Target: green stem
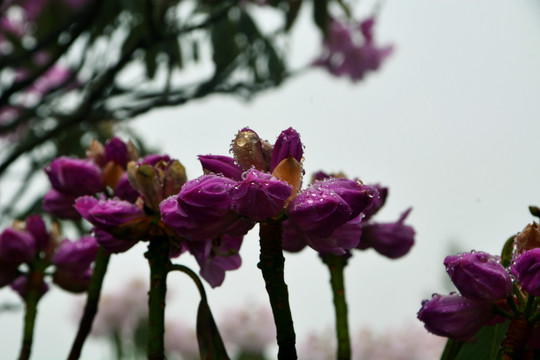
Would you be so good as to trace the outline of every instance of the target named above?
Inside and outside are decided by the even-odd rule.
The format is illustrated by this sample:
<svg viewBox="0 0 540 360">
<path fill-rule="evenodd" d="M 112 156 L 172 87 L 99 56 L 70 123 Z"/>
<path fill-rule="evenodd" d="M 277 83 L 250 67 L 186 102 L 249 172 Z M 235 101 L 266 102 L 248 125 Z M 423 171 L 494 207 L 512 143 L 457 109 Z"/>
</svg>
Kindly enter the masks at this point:
<svg viewBox="0 0 540 360">
<path fill-rule="evenodd" d="M 337 355 L 337 360 L 350 360 L 351 356 L 351 351 L 349 330 L 348 317 L 348 310 L 346 301 L 344 281 L 344 270 L 347 264 L 348 260 L 346 256 L 339 256 L 328 253 L 321 255 L 323 262 L 328 266 L 330 274 L 330 281 L 333 294 L 334 310 L 335 310 L 336 320 L 337 344 L 338 344 Z"/>
<path fill-rule="evenodd" d="M 31 270 L 28 274 L 28 281 L 24 300 L 25 302 L 25 311 L 23 335 L 23 339 L 19 356 L 19 360 L 27 360 L 30 358 L 35 324 L 35 319 L 37 315 L 37 305 L 40 298 L 43 282 L 43 272 L 39 270 Z"/>
<path fill-rule="evenodd" d="M 194 272 L 189 268 L 183 265 L 179 264 L 169 264 L 168 269 L 170 271 L 179 271 L 184 273 L 189 276 L 196 285 L 201 297 L 201 300 L 206 301 L 207 301 L 207 297 L 206 294 L 204 287 L 200 279 L 195 272 Z"/>
<path fill-rule="evenodd" d="M 278 360 L 290 360 L 297 359 L 297 355 L 295 345 L 295 332 L 288 297 L 288 289 L 284 279 L 284 260 L 282 248 L 282 227 L 280 222 L 276 220 L 260 223 L 260 261 L 258 266 L 261 270 L 264 279 L 272 310 L 277 331 L 278 355 Z"/>
<path fill-rule="evenodd" d="M 124 355 L 123 354 L 123 345 L 122 338 L 120 332 L 116 331 L 115 331 L 112 336 L 113 344 L 116 357 L 117 360 L 122 360 Z"/>
<path fill-rule="evenodd" d="M 147 356 L 148 360 L 161 360 L 165 359 L 164 352 L 164 342 L 165 300 L 167 288 L 166 280 L 168 271 L 170 246 L 167 238 L 163 237 L 156 237 L 149 240 L 148 251 L 144 254 L 148 260 L 150 268 L 150 286 L 148 304 L 148 316 L 149 326 L 148 331 Z"/>
<path fill-rule="evenodd" d="M 75 360 L 79 359 L 85 341 L 91 330 L 93 321 L 97 312 L 104 277 L 106 273 L 110 257 L 110 255 L 106 250 L 101 247 L 99 247 L 96 257 L 94 268 L 88 289 L 87 298 L 84 310 L 77 333 L 71 348 L 68 360 Z"/>
</svg>

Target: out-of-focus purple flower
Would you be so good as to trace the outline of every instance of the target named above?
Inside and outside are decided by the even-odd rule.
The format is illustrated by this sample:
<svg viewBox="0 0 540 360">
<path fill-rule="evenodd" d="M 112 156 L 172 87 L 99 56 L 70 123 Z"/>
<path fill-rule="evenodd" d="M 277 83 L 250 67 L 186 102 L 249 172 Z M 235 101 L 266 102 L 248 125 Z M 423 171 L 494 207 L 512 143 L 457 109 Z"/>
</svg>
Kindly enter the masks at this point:
<svg viewBox="0 0 540 360">
<path fill-rule="evenodd" d="M 506 298 L 512 294 L 512 282 L 510 276 L 504 267 L 500 263 L 500 257 L 491 255 L 484 252 L 477 252 L 473 253 L 462 253 L 457 255 L 447 256 L 443 262 L 452 281 L 463 296 L 478 300 L 493 301 Z"/>
<path fill-rule="evenodd" d="M 397 222 L 393 223 L 370 223 L 364 224 L 359 246 L 356 248 L 363 250 L 371 247 L 381 254 L 393 259 L 401 257 L 408 253 L 410 249 L 414 244 L 414 238 L 415 232 L 412 227 L 404 224 L 405 219 L 412 209 L 410 208 L 401 215 Z"/>
<path fill-rule="evenodd" d="M 77 211 L 73 206 L 77 195 L 71 195 L 58 191 L 54 189 L 50 189 L 46 194 L 43 199 L 42 204 L 43 209 L 51 214 L 60 218 L 67 219 L 78 219 L 81 217 Z"/>
<path fill-rule="evenodd" d="M 34 238 L 36 246 L 36 250 L 39 251 L 44 250 L 48 248 L 50 244 L 51 238 L 46 228 L 45 222 L 43 220 L 39 215 L 31 215 L 26 218 L 26 229 Z"/>
<path fill-rule="evenodd" d="M 241 181 L 242 177 L 243 169 L 237 164 L 233 158 L 227 156 L 215 155 L 199 155 L 198 158 L 201 163 L 204 170 L 216 174 L 221 174 L 226 177 L 234 180 Z"/>
<path fill-rule="evenodd" d="M 104 186 L 101 169 L 91 161 L 79 159 L 74 159 L 62 156 L 54 160 L 50 165 L 45 168 L 45 171 L 48 176 L 53 188 L 60 192 L 71 195 L 82 195 L 93 194 L 104 190 Z"/>
<path fill-rule="evenodd" d="M 75 207 L 83 217 L 99 229 L 105 230 L 106 231 L 112 228 L 124 225 L 133 220 L 145 216 L 144 212 L 136 205 L 123 200 L 114 199 L 108 200 L 98 200 L 89 196 L 84 196 L 76 200 Z"/>
<path fill-rule="evenodd" d="M 290 252 L 297 252 L 303 249 L 307 245 L 322 254 L 327 253 L 331 253 L 337 255 L 346 255 L 348 251 L 356 247 L 359 243 L 362 232 L 362 217 L 358 216 L 335 229 L 329 237 L 321 237 L 311 233 L 304 232 L 300 229 L 292 222 L 287 220 L 283 222 L 283 249 Z"/>
<path fill-rule="evenodd" d="M 16 279 L 19 274 L 18 270 L 17 269 L 17 265 L 6 263 L 2 261 L 0 261 L 0 288 L 7 285 L 11 283 Z"/>
<path fill-rule="evenodd" d="M 259 171 L 254 169 L 248 171 L 244 174 L 245 178 L 230 190 L 232 199 L 231 208 L 240 215 L 246 216 L 255 221 L 260 221 L 274 216 L 282 211 L 286 201 L 291 194 L 292 188 L 289 184 L 279 180 L 270 174 Z"/>
<path fill-rule="evenodd" d="M 191 242 L 188 244 L 189 250 L 196 259 L 200 267 L 200 275 L 213 287 L 219 286 L 223 283 L 225 276 L 225 271 L 238 269 L 241 265 L 241 258 L 238 252 L 242 243 L 242 236 L 235 237 L 225 235 L 211 240 L 205 241 Z"/>
<path fill-rule="evenodd" d="M 33 260 L 36 252 L 36 242 L 33 236 L 29 233 L 11 228 L 6 228 L 0 235 L 0 258 L 4 263 L 11 264 L 20 264 L 24 262 L 29 263 Z"/>
<path fill-rule="evenodd" d="M 330 73 L 336 76 L 347 76 L 353 81 L 358 81 L 362 79 L 367 72 L 377 70 L 385 58 L 392 54 L 393 46 L 378 47 L 374 42 L 373 33 L 373 28 L 375 21 L 374 17 L 370 17 L 358 25 L 350 25 L 334 20 L 330 23 L 328 34 L 324 42 L 324 52 L 314 63 L 315 66 L 322 66 L 328 69 Z M 361 41 L 358 39 L 362 37 Z"/>
<path fill-rule="evenodd" d="M 281 132 L 279 136 L 274 145 L 273 150 L 270 167 L 270 172 L 272 172 L 280 162 L 289 157 L 292 157 L 300 163 L 302 162 L 303 150 L 303 146 L 299 135 L 297 131 L 291 127 Z"/>
<path fill-rule="evenodd" d="M 65 290 L 70 292 L 77 293 L 85 292 L 88 288 L 91 278 L 92 274 L 92 270 L 91 268 L 72 270 L 71 269 L 57 268 L 53 276 L 53 282 L 60 287 Z"/>
<path fill-rule="evenodd" d="M 493 315 L 492 305 L 488 302 L 474 300 L 458 295 L 442 295 L 436 294 L 428 301 L 423 302 L 422 306 L 417 315 L 418 319 L 422 321 L 427 330 L 437 335 L 451 338 L 457 340 L 471 340 L 477 332 L 490 321 Z"/>
<path fill-rule="evenodd" d="M 117 137 L 114 137 L 106 142 L 104 150 L 104 159 L 106 163 L 111 161 L 119 165 L 125 169 L 127 167 L 128 157 L 128 148 L 126 143 L 121 140 Z"/>
<path fill-rule="evenodd" d="M 30 88 L 29 91 L 41 96 L 45 95 L 50 91 L 60 86 L 70 79 L 71 74 L 72 76 L 72 71 L 68 68 L 59 65 L 55 65 L 48 70 L 45 74 L 38 78 Z"/>
<path fill-rule="evenodd" d="M 23 275 L 22 275 L 18 277 L 11 283 L 11 288 L 21 296 L 21 298 L 25 299 L 26 298 L 28 282 L 28 277 Z M 41 280 L 39 284 L 34 286 L 39 286 L 39 296 L 41 297 L 42 296 L 48 291 L 49 287 L 43 280 L 41 277 L 40 281 Z"/>
<path fill-rule="evenodd" d="M 121 253 L 127 251 L 132 247 L 138 242 L 119 239 L 116 238 L 107 232 L 99 229 L 94 229 L 94 236 L 96 239 L 97 243 L 110 253 Z"/>
<path fill-rule="evenodd" d="M 92 236 L 84 236 L 76 241 L 71 241 L 66 239 L 60 243 L 53 257 L 52 262 L 59 268 L 64 270 L 79 271 L 89 268 L 91 263 L 95 260 L 98 249 L 98 245 L 95 238 Z"/>
<path fill-rule="evenodd" d="M 523 289 L 533 296 L 540 296 L 540 248 L 535 248 L 531 250 L 523 252 L 515 261 L 512 265 L 512 270 L 515 275 L 516 273 L 517 278 Z"/>
</svg>

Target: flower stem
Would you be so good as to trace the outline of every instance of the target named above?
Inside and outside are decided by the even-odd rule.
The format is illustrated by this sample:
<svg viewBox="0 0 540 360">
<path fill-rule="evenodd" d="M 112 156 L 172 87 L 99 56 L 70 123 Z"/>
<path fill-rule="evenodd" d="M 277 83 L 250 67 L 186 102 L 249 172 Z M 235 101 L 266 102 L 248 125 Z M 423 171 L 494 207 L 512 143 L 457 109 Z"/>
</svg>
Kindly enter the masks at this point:
<svg viewBox="0 0 540 360">
<path fill-rule="evenodd" d="M 167 286 L 166 281 L 169 263 L 169 254 L 170 246 L 167 237 L 157 237 L 150 239 L 148 250 L 144 255 L 148 260 L 150 268 L 150 286 L 148 304 L 149 328 L 147 348 L 147 356 L 148 360 L 161 360 L 165 359 L 164 352 L 164 341 L 165 301 Z"/>
<path fill-rule="evenodd" d="M 19 360 L 28 360 L 30 357 L 33 340 L 33 336 L 35 324 L 35 319 L 37 315 L 37 305 L 41 295 L 43 280 L 43 272 L 40 270 L 31 270 L 28 274 L 28 278 L 27 287 L 25 295 L 25 311 L 23 335 L 23 339 L 19 356 Z"/>
<path fill-rule="evenodd" d="M 91 330 L 93 321 L 97 312 L 103 282 L 107 269 L 110 257 L 110 255 L 106 250 L 101 247 L 99 247 L 96 257 L 94 268 L 88 289 L 87 299 L 84 310 L 77 333 L 71 348 L 68 360 L 74 360 L 79 359 L 85 341 Z"/>
<path fill-rule="evenodd" d="M 330 282 L 333 294 L 333 297 L 336 320 L 337 344 L 338 344 L 337 355 L 337 360 L 350 360 L 351 356 L 351 351 L 349 330 L 348 317 L 348 311 L 345 294 L 344 277 L 344 268 L 346 267 L 348 260 L 347 256 L 339 256 L 328 253 L 321 255 L 323 261 L 328 267 L 330 274 Z"/>
<path fill-rule="evenodd" d="M 282 248 L 282 227 L 280 222 L 276 220 L 269 221 L 260 223 L 260 261 L 257 265 L 261 270 L 264 279 L 272 310 L 277 331 L 278 355 L 278 360 L 290 360 L 297 359 L 297 355 L 295 345 L 295 332 L 288 297 L 288 291 L 287 286 L 284 280 L 284 260 Z"/>
</svg>

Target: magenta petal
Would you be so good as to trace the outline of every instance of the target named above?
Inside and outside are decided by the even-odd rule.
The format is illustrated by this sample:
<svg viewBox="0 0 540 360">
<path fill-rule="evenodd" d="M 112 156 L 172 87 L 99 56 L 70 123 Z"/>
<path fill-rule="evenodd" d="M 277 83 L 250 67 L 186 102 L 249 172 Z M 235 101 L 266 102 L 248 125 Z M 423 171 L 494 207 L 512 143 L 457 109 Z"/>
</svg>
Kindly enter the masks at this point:
<svg viewBox="0 0 540 360">
<path fill-rule="evenodd" d="M 81 271 L 87 269 L 96 257 L 98 249 L 98 245 L 95 238 L 91 236 L 82 236 L 79 240 L 75 241 L 64 240 L 58 247 L 53 257 L 52 262 L 60 269 L 73 271 Z"/>
<path fill-rule="evenodd" d="M 33 261 L 36 251 L 36 242 L 33 236 L 28 233 L 10 228 L 6 228 L 0 235 L 0 258 L 4 263 L 11 264 L 19 264 L 24 262 L 29 263 Z"/>
<path fill-rule="evenodd" d="M 291 127 L 283 131 L 282 131 L 275 143 L 273 149 L 270 168 L 270 172 L 273 172 L 276 167 L 281 161 L 290 157 L 294 158 L 300 163 L 302 162 L 303 152 L 303 146 L 298 133 Z"/>
<path fill-rule="evenodd" d="M 44 210 L 57 217 L 64 219 L 70 219 L 75 220 L 81 217 L 78 211 L 73 207 L 77 196 L 65 194 L 54 189 L 50 189 L 44 197 L 43 199 L 42 206 Z"/>
<path fill-rule="evenodd" d="M 103 182 L 101 169 L 95 164 L 88 160 L 78 159 L 74 159 L 66 157 L 61 157 L 54 160 L 45 170 L 54 189 L 64 193 L 77 196 L 84 195 L 93 194 L 104 190 L 105 186 Z"/>
<path fill-rule="evenodd" d="M 227 156 L 215 155 L 199 155 L 199 161 L 201 162 L 203 169 L 216 174 L 221 174 L 226 177 L 238 181 L 242 180 L 241 176 L 244 170 L 237 164 L 233 158 Z"/>
<path fill-rule="evenodd" d="M 45 223 L 42 218 L 38 215 L 33 215 L 26 218 L 26 228 L 29 233 L 34 237 L 36 244 L 36 250 L 45 250 L 49 246 L 50 242 L 50 236 L 47 231 Z"/>
</svg>

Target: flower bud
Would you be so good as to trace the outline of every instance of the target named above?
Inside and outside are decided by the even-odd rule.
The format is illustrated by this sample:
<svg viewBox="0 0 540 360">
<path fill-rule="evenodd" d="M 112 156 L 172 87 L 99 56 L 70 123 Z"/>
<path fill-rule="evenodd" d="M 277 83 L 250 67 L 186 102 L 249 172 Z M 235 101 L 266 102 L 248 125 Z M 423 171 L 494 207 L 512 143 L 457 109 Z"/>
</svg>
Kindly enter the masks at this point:
<svg viewBox="0 0 540 360">
<path fill-rule="evenodd" d="M 493 316 L 492 306 L 489 302 L 485 302 L 474 300 L 458 295 L 443 295 L 435 294 L 431 300 L 423 302 L 422 306 L 417 315 L 418 319 L 423 322 L 426 329 L 434 334 L 451 338 L 455 340 L 459 340 L 463 341 L 472 339 L 479 330 L 488 323 Z"/>
<path fill-rule="evenodd" d="M 534 222 L 532 224 L 528 224 L 523 230 L 515 236 L 516 252 L 517 254 L 521 254 L 525 251 L 530 250 L 536 248 L 540 248 L 540 227 L 538 223 Z"/>
<path fill-rule="evenodd" d="M 392 259 L 395 259 L 406 255 L 414 244 L 414 238 L 415 232 L 413 228 L 403 223 L 405 219 L 412 209 L 408 209 L 403 213 L 396 223 L 383 223 L 385 224 L 370 223 L 363 225 L 363 230 L 358 249 L 363 250 L 372 247 L 379 253 Z"/>
<path fill-rule="evenodd" d="M 114 138 L 109 139 L 106 144 L 104 150 L 104 155 L 105 163 L 113 162 L 123 168 L 126 168 L 128 160 L 128 149 L 126 143 L 125 143 L 117 137 L 112 137 Z"/>
<path fill-rule="evenodd" d="M 363 184 L 359 181 L 351 180 L 344 178 L 335 178 L 321 181 L 315 181 L 312 186 L 315 187 L 322 187 L 336 194 L 348 204 L 352 211 L 349 219 L 355 218 L 362 212 L 369 209 L 373 204 L 374 200 L 379 196 L 376 189 L 372 187 Z"/>
<path fill-rule="evenodd" d="M 28 289 L 27 288 L 29 283 L 27 275 L 21 275 L 15 279 L 11 284 L 11 288 L 20 295 L 22 299 L 25 299 L 27 294 Z M 38 282 L 32 285 L 37 287 L 39 292 L 39 297 L 43 296 L 48 290 L 49 286 L 43 281 L 43 277 L 41 276 L 37 278 Z"/>
<path fill-rule="evenodd" d="M 464 253 L 452 256 L 447 256 L 443 262 L 452 281 L 463 296 L 476 300 L 493 301 L 506 298 L 512 294 L 512 281 L 507 271 L 500 263 L 500 257 L 483 252 L 477 252 L 473 253 Z"/>
<path fill-rule="evenodd" d="M 104 182 L 103 184 L 101 169 L 91 161 L 79 159 L 74 159 L 62 156 L 56 159 L 44 169 L 53 187 L 53 188 L 61 192 L 72 195 L 82 195 L 93 194 L 104 190 Z"/>
<path fill-rule="evenodd" d="M 301 165 L 296 159 L 289 157 L 280 162 L 274 169 L 272 174 L 278 179 L 286 182 L 292 186 L 291 194 L 285 203 L 289 203 L 297 195 L 300 190 L 302 184 L 302 180 L 303 170 Z"/>
<path fill-rule="evenodd" d="M 36 243 L 34 237 L 27 232 L 16 230 L 12 228 L 6 228 L 0 235 L 0 258 L 4 263 L 16 265 L 24 262 L 29 263 L 33 261 L 36 251 Z"/>
<path fill-rule="evenodd" d="M 277 179 L 273 175 L 253 169 L 247 171 L 244 180 L 238 183 L 235 187 L 231 189 L 231 196 L 232 200 L 231 207 L 234 211 L 241 215 L 246 216 L 253 220 L 258 221 L 273 217 L 280 213 L 283 209 L 285 202 L 291 194 L 292 187 L 288 184 Z"/>
<path fill-rule="evenodd" d="M 121 253 L 126 251 L 133 247 L 137 242 L 128 240 L 118 239 L 113 236 L 107 232 L 102 230 L 96 229 L 94 231 L 94 236 L 96 239 L 97 243 L 110 253 Z"/>
<path fill-rule="evenodd" d="M 137 206 L 126 201 L 115 199 L 99 201 L 89 196 L 85 196 L 77 199 L 75 203 L 75 207 L 84 218 L 98 228 L 107 231 L 113 228 L 118 227 L 132 221 L 145 216 L 144 212 Z"/>
<path fill-rule="evenodd" d="M 232 150 L 236 161 L 242 169 L 248 169 L 253 167 L 261 171 L 268 171 L 267 166 L 265 162 L 261 140 L 257 134 L 252 130 L 248 128 L 244 128 L 238 132 L 232 143 Z"/>
<path fill-rule="evenodd" d="M 350 206 L 340 197 L 335 193 L 323 187 L 315 187 L 311 186 L 297 195 L 289 204 L 287 208 L 287 212 L 290 220 L 294 222 L 302 231 L 321 237 L 327 237 L 331 235 L 334 230 L 348 221 L 352 213 Z"/>
<path fill-rule="evenodd" d="M 216 174 L 220 174 L 228 178 L 239 181 L 242 180 L 243 169 L 235 162 L 233 158 L 227 156 L 215 155 L 199 155 L 199 161 L 201 162 L 202 166 L 206 173 L 208 172 Z"/>
<path fill-rule="evenodd" d="M 291 127 L 283 131 L 282 131 L 275 143 L 273 149 L 271 161 L 270 170 L 272 173 L 274 170 L 281 161 L 290 157 L 293 158 L 300 163 L 302 162 L 303 150 L 303 146 L 301 142 L 299 134 Z"/>
<path fill-rule="evenodd" d="M 89 268 L 92 262 L 95 261 L 98 249 L 98 245 L 95 238 L 91 236 L 84 236 L 77 241 L 72 242 L 66 239 L 59 245 L 53 257 L 52 262 L 59 268 L 63 270 L 76 271 L 81 271 Z"/>
<path fill-rule="evenodd" d="M 6 263 L 2 262 L 0 262 L 0 288 L 7 285 L 11 283 L 16 279 L 19 274 L 18 270 L 17 269 L 17 265 L 9 264 L 10 263 Z"/>
<path fill-rule="evenodd" d="M 127 201 L 131 203 L 135 203 L 140 194 L 131 186 L 128 177 L 128 175 L 125 171 L 124 173 L 118 182 L 114 190 L 114 195 L 119 198 Z"/>
<path fill-rule="evenodd" d="M 48 248 L 51 241 L 51 237 L 47 230 L 44 222 L 42 218 L 38 215 L 33 215 L 26 218 L 26 229 L 34 238 L 36 245 L 36 249 L 39 251 L 44 250 Z"/>
<path fill-rule="evenodd" d="M 64 219 L 68 219 L 75 220 L 80 218 L 80 215 L 73 206 L 77 195 L 69 195 L 58 191 L 54 189 L 50 189 L 43 198 L 42 205 L 43 210 L 59 218 Z"/>
<path fill-rule="evenodd" d="M 384 206 L 389 190 L 387 187 L 383 187 L 377 184 L 370 186 L 376 190 L 379 196 L 374 196 L 372 200 L 372 205 L 366 209 L 361 212 L 364 214 L 363 222 L 368 221 L 373 216 Z"/>
<path fill-rule="evenodd" d="M 178 200 L 180 205 L 187 215 L 201 221 L 223 216 L 230 211 L 231 201 L 230 191 L 236 184 L 236 182 L 223 176 L 211 175 L 204 175 L 196 179 L 190 181 L 185 184 L 178 195 Z"/>
<path fill-rule="evenodd" d="M 53 275 L 53 282 L 64 290 L 75 293 L 81 293 L 87 291 L 91 278 L 93 269 L 89 268 L 81 270 L 66 270 L 58 267 Z"/>
<path fill-rule="evenodd" d="M 516 273 L 517 278 L 523 289 L 533 296 L 540 296 L 540 268 L 538 265 L 540 262 L 540 248 L 534 248 L 534 249 L 526 251 L 519 256 L 512 265 L 512 270 L 515 275 Z"/>
</svg>

